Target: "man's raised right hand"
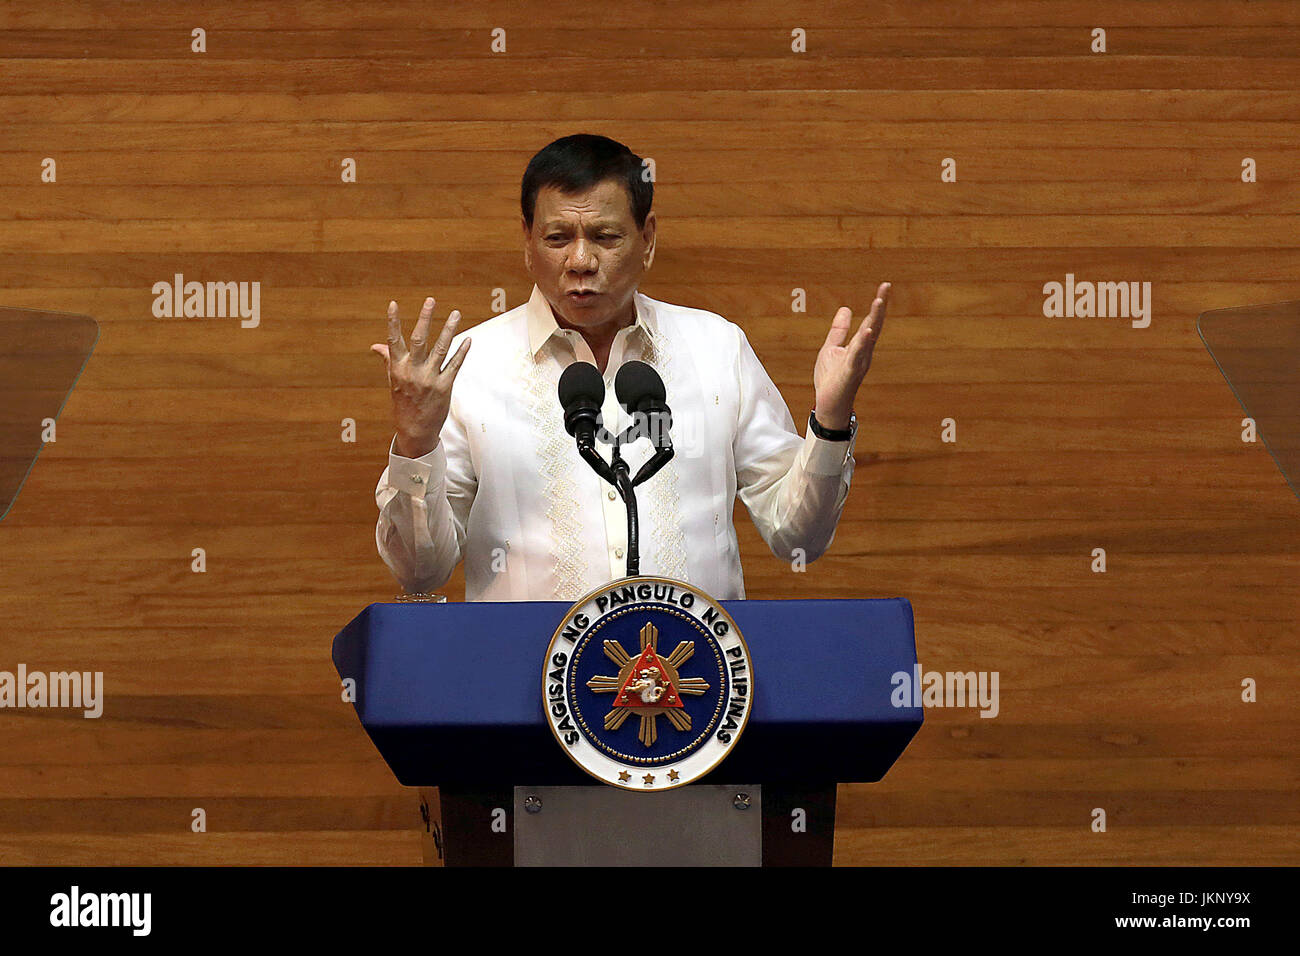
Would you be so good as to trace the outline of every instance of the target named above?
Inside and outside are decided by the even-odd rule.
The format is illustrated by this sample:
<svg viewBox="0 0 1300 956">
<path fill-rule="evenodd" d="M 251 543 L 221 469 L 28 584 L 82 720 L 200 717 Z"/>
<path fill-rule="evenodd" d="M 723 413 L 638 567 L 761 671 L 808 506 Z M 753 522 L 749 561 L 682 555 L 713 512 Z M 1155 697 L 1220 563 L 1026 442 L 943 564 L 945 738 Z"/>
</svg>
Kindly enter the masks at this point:
<svg viewBox="0 0 1300 956">
<path fill-rule="evenodd" d="M 431 351 L 427 345 L 435 298 L 427 297 L 411 336 L 409 349 L 403 338 L 396 301 L 390 301 L 388 308 L 388 343 L 374 343 L 370 349 L 384 359 L 389 380 L 396 430 L 395 451 L 404 457 L 418 458 L 436 447 L 449 410 L 452 386 L 471 344 L 466 336 L 455 355 L 442 367 L 461 316 L 457 310 L 451 312 Z"/>
</svg>

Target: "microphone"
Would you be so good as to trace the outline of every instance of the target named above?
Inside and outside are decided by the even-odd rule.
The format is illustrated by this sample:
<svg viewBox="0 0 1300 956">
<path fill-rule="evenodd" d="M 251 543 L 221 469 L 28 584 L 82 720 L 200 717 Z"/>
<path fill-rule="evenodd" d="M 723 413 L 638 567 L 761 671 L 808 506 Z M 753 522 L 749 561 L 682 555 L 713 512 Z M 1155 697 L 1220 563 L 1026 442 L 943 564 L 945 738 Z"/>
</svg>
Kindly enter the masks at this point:
<svg viewBox="0 0 1300 956">
<path fill-rule="evenodd" d="M 574 362 L 567 367 L 561 376 L 558 386 L 558 398 L 564 410 L 564 422 L 567 433 L 576 438 L 580 449 L 593 446 L 595 430 L 603 426 L 600 410 L 604 400 L 605 390 L 603 378 L 594 365 L 584 362 Z"/>
<path fill-rule="evenodd" d="M 666 390 L 661 377 L 650 365 L 639 361 L 630 361 L 621 366 L 615 380 L 616 397 L 624 409 L 636 419 L 627 432 L 632 438 L 644 436 L 650 440 L 656 449 L 654 453 L 642 466 L 632 480 L 632 486 L 639 485 L 657 473 L 674 455 L 671 437 L 672 416 L 666 401 Z"/>
<path fill-rule="evenodd" d="M 605 395 L 604 379 L 594 365 L 584 362 L 574 362 L 569 365 L 562 374 L 558 384 L 558 397 L 564 411 L 564 422 L 567 433 L 576 438 L 578 452 L 605 481 L 616 484 L 617 475 L 595 448 L 595 433 L 597 428 L 604 430 L 600 411 Z"/>
<path fill-rule="evenodd" d="M 634 419 L 634 426 L 631 437 L 648 437 L 658 450 L 671 447 L 670 431 L 672 423 L 671 413 L 666 402 L 666 391 L 662 379 L 652 366 L 640 361 L 630 361 L 620 367 L 615 380 L 616 397 L 620 404 Z"/>
</svg>

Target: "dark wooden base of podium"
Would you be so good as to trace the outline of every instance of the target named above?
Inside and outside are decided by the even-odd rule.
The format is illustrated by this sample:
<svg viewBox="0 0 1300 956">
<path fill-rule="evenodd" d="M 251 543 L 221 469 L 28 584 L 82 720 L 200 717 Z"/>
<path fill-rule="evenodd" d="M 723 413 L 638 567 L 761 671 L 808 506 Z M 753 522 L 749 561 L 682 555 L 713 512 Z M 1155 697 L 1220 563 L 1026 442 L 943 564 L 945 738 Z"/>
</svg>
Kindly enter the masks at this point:
<svg viewBox="0 0 1300 956">
<path fill-rule="evenodd" d="M 488 789 L 419 788 L 424 864 L 449 866 L 608 865 L 616 861 L 624 865 L 709 865 L 828 866 L 832 864 L 837 785 L 718 786 L 698 785 L 657 794 L 632 794 L 604 786 Z M 652 860 L 639 859 L 635 837 L 650 830 L 649 845 L 659 847 Z"/>
<path fill-rule="evenodd" d="M 421 844 L 423 864 L 427 866 L 445 866 L 444 852 L 445 848 L 442 829 L 441 795 L 439 788 L 419 787 L 419 810 L 422 829 Z"/>
</svg>

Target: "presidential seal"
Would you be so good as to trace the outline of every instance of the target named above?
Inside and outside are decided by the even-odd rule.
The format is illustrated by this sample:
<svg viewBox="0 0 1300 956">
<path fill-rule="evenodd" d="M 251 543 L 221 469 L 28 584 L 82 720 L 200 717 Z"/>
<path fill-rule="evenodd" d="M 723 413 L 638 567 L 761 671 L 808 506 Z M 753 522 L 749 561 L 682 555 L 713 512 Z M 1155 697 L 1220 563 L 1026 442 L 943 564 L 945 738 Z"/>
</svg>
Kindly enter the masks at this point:
<svg viewBox="0 0 1300 956">
<path fill-rule="evenodd" d="M 610 583 L 586 595 L 570 608 L 548 646 L 543 676 L 543 703 L 548 722 L 560 746 L 585 772 L 613 786 L 642 791 L 668 790 L 693 782 L 717 766 L 739 739 L 753 706 L 753 673 L 748 649 L 734 621 L 722 606 L 698 588 L 665 577 L 635 576 Z"/>
</svg>

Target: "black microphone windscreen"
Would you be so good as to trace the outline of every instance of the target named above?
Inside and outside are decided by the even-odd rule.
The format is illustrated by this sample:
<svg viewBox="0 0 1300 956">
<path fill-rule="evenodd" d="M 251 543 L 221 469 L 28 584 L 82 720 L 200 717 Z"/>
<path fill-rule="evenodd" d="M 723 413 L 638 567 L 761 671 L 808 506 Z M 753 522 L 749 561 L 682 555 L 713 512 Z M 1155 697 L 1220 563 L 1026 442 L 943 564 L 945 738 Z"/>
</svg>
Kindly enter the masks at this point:
<svg viewBox="0 0 1300 956">
<path fill-rule="evenodd" d="M 666 391 L 662 379 L 652 366 L 640 361 L 631 361 L 622 365 L 616 375 L 615 384 L 616 397 L 621 405 L 630 412 L 646 399 L 652 399 L 660 403 L 666 400 Z"/>
<path fill-rule="evenodd" d="M 603 404 L 605 392 L 604 380 L 595 366 L 586 362 L 574 362 L 569 365 L 562 374 L 558 386 L 558 394 L 561 405 L 567 409 L 576 401 L 589 398 L 598 408 Z"/>
</svg>

